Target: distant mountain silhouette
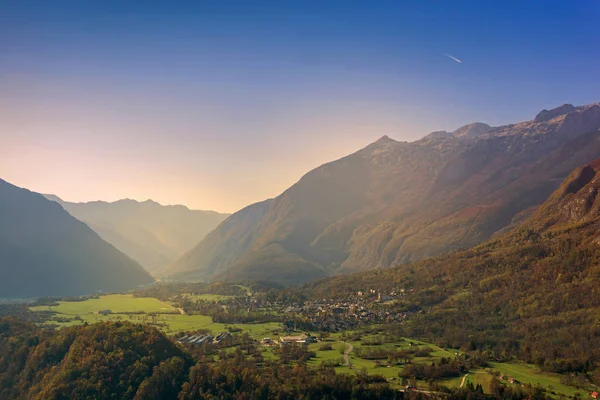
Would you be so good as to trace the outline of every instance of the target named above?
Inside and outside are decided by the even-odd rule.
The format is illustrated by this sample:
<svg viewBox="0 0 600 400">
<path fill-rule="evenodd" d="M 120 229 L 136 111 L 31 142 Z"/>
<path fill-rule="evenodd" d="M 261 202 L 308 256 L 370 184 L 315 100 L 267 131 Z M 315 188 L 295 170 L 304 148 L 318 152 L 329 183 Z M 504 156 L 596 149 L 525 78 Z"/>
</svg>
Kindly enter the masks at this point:
<svg viewBox="0 0 600 400">
<path fill-rule="evenodd" d="M 56 203 L 48 200 L 41 195 L 15 186 L 0 179 L 0 272 L 2 276 L 0 280 L 0 298 L 22 297 L 31 297 L 88 294 L 97 291 L 121 291 L 130 289 L 136 286 L 153 282 L 152 277 L 137 263 L 103 240 L 85 224 L 77 220 Z"/>
<path fill-rule="evenodd" d="M 66 202 L 54 195 L 44 195 L 49 199 L 57 202 L 74 217 L 85 223 L 105 240 L 130 257 L 137 261 L 150 272 L 167 265 L 193 247 L 229 215 L 210 211 L 191 210 L 182 205 L 164 206 L 151 200 L 140 202 L 128 199 L 111 202 L 98 201 L 83 203 Z"/>
<path fill-rule="evenodd" d="M 385 136 L 354 154 L 316 168 L 278 197 L 248 207 L 232 215 L 189 252 L 164 271 L 169 277 L 216 279 L 270 279 L 285 283 L 297 283 L 328 275 L 384 268 L 474 245 L 516 225 L 534 211 L 575 167 L 600 157 L 600 103 L 578 107 L 564 106 L 540 113 L 535 120 L 497 127 L 479 123 L 470 124 L 453 132 L 436 132 L 412 143 L 395 141 Z"/>
</svg>

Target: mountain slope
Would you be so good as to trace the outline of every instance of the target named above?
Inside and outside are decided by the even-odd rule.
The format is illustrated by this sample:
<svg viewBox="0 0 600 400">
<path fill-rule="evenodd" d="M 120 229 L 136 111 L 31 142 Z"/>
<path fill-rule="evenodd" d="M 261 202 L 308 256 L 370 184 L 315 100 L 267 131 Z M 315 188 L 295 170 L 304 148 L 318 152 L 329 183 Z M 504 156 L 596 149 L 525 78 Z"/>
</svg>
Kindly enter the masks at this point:
<svg viewBox="0 0 600 400">
<path fill-rule="evenodd" d="M 142 284 L 151 283 L 153 280 L 141 266 L 103 240 L 87 226 L 70 215 L 59 205 L 46 199 L 41 195 L 12 185 L 0 179 L 0 262 L 0 268 L 3 278 L 0 282 L 0 293 L 2 297 L 36 297 L 54 295 L 74 295 L 91 293 L 98 290 L 109 291 L 123 291 Z"/>
<path fill-rule="evenodd" d="M 600 226 L 600 159 L 574 171 L 536 212 L 518 228 L 502 236 L 468 250 L 393 268 L 330 278 L 303 287 L 302 293 L 313 298 L 347 298 L 372 288 L 385 293 L 406 292 L 397 301 L 397 305 L 406 309 L 422 309 L 422 313 L 414 315 L 406 326 L 408 336 L 412 334 L 440 342 L 445 346 L 486 349 L 499 358 L 515 355 L 524 360 L 540 364 L 546 369 L 558 372 L 582 372 L 600 361 Z"/>
<path fill-rule="evenodd" d="M 297 283 L 326 275 L 389 267 L 400 263 L 437 255 L 482 242 L 535 210 L 576 166 L 600 157 L 600 104 L 579 107 L 565 106 L 541 113 L 536 120 L 493 128 L 479 123 L 467 125 L 451 133 L 437 132 L 413 143 L 394 141 L 386 136 L 353 154 L 315 169 L 278 197 L 240 211 L 229 218 L 194 249 L 168 268 L 167 274 L 173 276 L 193 276 L 216 279 L 242 279 L 250 277 Z M 258 273 L 262 267 L 266 271 L 262 276 Z"/>
<path fill-rule="evenodd" d="M 49 199 L 57 202 L 72 215 L 89 226 L 105 240 L 127 255 L 140 263 L 149 271 L 153 271 L 168 264 L 195 245 L 229 215 L 211 211 L 191 210 L 184 206 L 164 206 L 150 200 L 142 202 L 127 199 L 110 203 L 99 201 L 84 203 L 78 203 L 66 202 L 53 195 L 45 195 Z"/>
</svg>

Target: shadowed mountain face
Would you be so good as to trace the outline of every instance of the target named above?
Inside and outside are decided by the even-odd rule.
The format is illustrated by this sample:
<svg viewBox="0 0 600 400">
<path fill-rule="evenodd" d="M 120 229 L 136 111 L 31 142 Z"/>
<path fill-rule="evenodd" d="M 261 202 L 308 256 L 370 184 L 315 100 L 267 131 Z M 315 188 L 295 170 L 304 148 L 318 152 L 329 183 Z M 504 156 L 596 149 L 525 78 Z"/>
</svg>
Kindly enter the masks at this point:
<svg viewBox="0 0 600 400">
<path fill-rule="evenodd" d="M 493 128 L 479 123 L 467 125 L 454 132 L 436 132 L 416 142 L 398 142 L 386 137 L 349 156 L 317 168 L 276 198 L 250 206 L 232 215 L 196 247 L 164 271 L 169 276 L 228 279 L 261 278 L 287 283 L 297 283 L 328 275 L 391 267 L 400 263 L 440 254 L 479 243 L 523 220 L 556 189 L 562 180 L 577 166 L 600 157 L 600 104 L 579 107 L 565 106 L 545 112 L 535 120 Z"/>
<path fill-rule="evenodd" d="M 99 201 L 84 203 L 76 203 L 66 202 L 53 195 L 46 195 L 47 198 L 57 202 L 74 217 L 85 223 L 105 240 L 130 257 L 142 264 L 147 270 L 152 271 L 165 266 L 194 246 L 229 215 L 210 211 L 191 210 L 184 206 L 164 206 L 150 200 L 142 202 L 127 199 L 110 203 Z"/>
<path fill-rule="evenodd" d="M 30 297 L 89 294 L 99 290 L 104 291 L 121 291 L 130 289 L 136 286 L 153 282 L 149 274 L 136 262 L 120 252 L 102 239 L 86 225 L 68 214 L 60 205 L 48 200 L 39 194 L 22 189 L 0 180 L 0 262 L 0 271 L 2 275 L 0 282 L 0 294 L 2 298 L 15 297 Z"/>
</svg>

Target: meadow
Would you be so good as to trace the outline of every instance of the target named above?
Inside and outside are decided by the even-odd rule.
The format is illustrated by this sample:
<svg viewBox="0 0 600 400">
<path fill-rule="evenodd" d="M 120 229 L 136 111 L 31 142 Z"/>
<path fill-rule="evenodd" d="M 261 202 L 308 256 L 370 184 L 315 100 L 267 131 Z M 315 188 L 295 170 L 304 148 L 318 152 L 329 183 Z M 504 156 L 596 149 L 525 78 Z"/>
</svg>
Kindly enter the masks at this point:
<svg viewBox="0 0 600 400">
<path fill-rule="evenodd" d="M 195 295 L 187 294 L 183 296 L 183 297 L 192 301 L 199 301 L 197 300 L 205 301 L 216 302 L 233 298 L 234 296 L 227 295 L 211 294 L 203 294 Z"/>
<path fill-rule="evenodd" d="M 30 307 L 30 311 L 50 311 L 55 314 L 48 322 L 58 325 L 58 327 L 97 322 L 122 320 L 138 323 L 147 323 L 155 326 L 168 334 L 190 331 L 205 330 L 215 333 L 226 331 L 228 327 L 235 327 L 257 339 L 270 336 L 277 337 L 280 324 L 276 323 L 252 324 L 230 324 L 214 323 L 211 317 L 200 315 L 184 315 L 170 303 L 151 298 L 135 297 L 129 294 L 113 294 L 83 301 L 60 301 L 58 305 Z M 215 299 L 228 296 L 212 295 L 202 295 Z M 111 310 L 111 314 L 97 314 L 102 310 Z"/>
</svg>

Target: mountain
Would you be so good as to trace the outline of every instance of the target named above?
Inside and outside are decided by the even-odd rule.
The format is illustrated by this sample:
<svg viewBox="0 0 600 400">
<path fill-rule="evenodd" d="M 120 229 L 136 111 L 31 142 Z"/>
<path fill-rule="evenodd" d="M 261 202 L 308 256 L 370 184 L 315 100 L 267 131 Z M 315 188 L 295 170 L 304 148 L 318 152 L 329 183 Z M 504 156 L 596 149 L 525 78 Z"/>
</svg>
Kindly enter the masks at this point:
<svg viewBox="0 0 600 400">
<path fill-rule="evenodd" d="M 453 132 L 437 132 L 414 142 L 398 142 L 386 136 L 351 155 L 312 170 L 278 197 L 248 207 L 232 215 L 189 252 L 166 269 L 165 275 L 176 278 L 233 279 L 269 279 L 288 284 L 301 282 L 329 275 L 384 268 L 478 244 L 514 226 L 531 214 L 576 166 L 600 157 L 600 103 L 578 107 L 563 107 L 543 112 L 534 120 L 498 127 L 477 123 L 468 125 Z"/>
<path fill-rule="evenodd" d="M 67 202 L 54 195 L 44 195 L 49 199 L 57 202 L 74 217 L 85 223 L 105 240 L 127 255 L 140 263 L 149 271 L 153 271 L 168 264 L 183 254 L 194 246 L 229 215 L 211 211 L 191 210 L 181 205 L 173 205 L 165 206 L 150 200 L 139 202 L 128 199 L 111 202 L 98 201 L 83 203 L 77 203 Z"/>
<path fill-rule="evenodd" d="M 136 286 L 153 282 L 149 274 L 137 263 L 103 240 L 85 224 L 77 220 L 56 203 L 48 200 L 41 195 L 12 185 L 0 179 L 0 262 L 0 269 L 3 278 L 0 282 L 0 294 L 3 298 L 78 295 L 92 293 L 99 290 L 106 291 L 121 291 L 130 289 Z"/>
<path fill-rule="evenodd" d="M 554 372 L 585 372 L 600 360 L 600 225 L 600 159 L 575 170 L 534 214 L 513 231 L 467 250 L 392 268 L 329 278 L 306 286 L 300 291 L 311 298 L 348 298 L 360 291 L 402 292 L 395 304 L 405 310 L 419 310 L 405 326 L 406 334 L 434 340 L 444 346 L 485 349 L 493 357 L 499 359 L 515 356 Z"/>
</svg>

